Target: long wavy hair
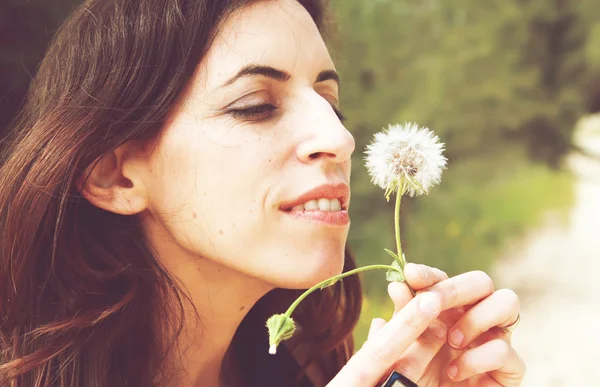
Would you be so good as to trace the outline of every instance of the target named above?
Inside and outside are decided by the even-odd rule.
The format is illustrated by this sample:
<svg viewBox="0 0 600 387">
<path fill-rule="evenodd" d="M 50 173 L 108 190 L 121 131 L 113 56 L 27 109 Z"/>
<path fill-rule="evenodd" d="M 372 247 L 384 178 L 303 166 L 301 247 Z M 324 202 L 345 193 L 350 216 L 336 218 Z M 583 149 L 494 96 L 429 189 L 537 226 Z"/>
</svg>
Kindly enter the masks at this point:
<svg viewBox="0 0 600 387">
<path fill-rule="evenodd" d="M 234 11 L 254 0 L 89 0 L 75 11 L 56 34 L 31 86 L 28 97 L 0 161 L 0 384 L 16 387 L 82 386 L 89 387 L 145 386 L 169 384 L 164 376 L 167 354 L 183 328 L 185 292 L 160 263 L 145 238 L 138 217 L 113 214 L 94 207 L 78 194 L 76 184 L 102 155 L 129 141 L 150 141 L 158 137 L 168 115 L 181 96 L 210 45 L 219 25 Z M 289 379 L 289 386 L 305 377 L 305 368 L 312 364 L 329 381 L 354 352 L 351 334 L 360 314 L 361 292 L 358 278 L 353 276 L 308 298 L 294 316 L 302 327 L 298 341 L 313 343 L 308 358 Z M 243 371 L 256 366 L 250 362 L 256 335 L 262 334 L 267 315 L 280 312 L 299 294 L 297 290 L 275 289 L 258 302 L 241 324 L 231 345 Z M 321 30 L 325 25 L 325 7 L 319 0 L 300 0 Z M 356 267 L 346 251 L 345 271 Z"/>
</svg>

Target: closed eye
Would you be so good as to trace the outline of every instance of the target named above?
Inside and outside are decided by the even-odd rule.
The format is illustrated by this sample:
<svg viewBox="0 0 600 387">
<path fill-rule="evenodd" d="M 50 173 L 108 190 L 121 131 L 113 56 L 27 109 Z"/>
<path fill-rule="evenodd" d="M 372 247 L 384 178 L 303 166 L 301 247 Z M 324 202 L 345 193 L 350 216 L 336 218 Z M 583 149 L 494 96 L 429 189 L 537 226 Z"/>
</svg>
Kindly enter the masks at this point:
<svg viewBox="0 0 600 387">
<path fill-rule="evenodd" d="M 332 105 L 331 105 L 334 111 L 338 118 L 342 123 L 346 121 L 347 119 L 347 117 L 339 110 L 340 109 L 336 107 Z"/>
<path fill-rule="evenodd" d="M 260 104 L 241 108 L 237 108 L 228 110 L 228 113 L 232 114 L 234 118 L 239 118 L 251 121 L 262 121 L 271 118 L 277 107 L 271 104 Z"/>
<path fill-rule="evenodd" d="M 226 113 L 232 114 L 234 118 L 244 119 L 251 121 L 261 121 L 266 120 L 272 117 L 274 113 L 278 108 L 271 104 L 260 104 L 241 108 L 229 109 Z M 331 106 L 334 112 L 338 118 L 341 122 L 345 122 L 348 118 L 336 107 L 332 105 Z"/>
</svg>

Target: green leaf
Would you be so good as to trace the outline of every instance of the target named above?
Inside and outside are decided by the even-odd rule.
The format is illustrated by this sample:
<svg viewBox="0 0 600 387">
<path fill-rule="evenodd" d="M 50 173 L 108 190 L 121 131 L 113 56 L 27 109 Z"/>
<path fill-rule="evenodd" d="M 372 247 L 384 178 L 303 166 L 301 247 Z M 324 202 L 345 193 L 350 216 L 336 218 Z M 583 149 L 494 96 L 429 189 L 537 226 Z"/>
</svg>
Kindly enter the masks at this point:
<svg viewBox="0 0 600 387">
<path fill-rule="evenodd" d="M 397 262 L 398 259 L 399 261 L 399 256 L 394 252 L 388 249 L 385 249 L 384 247 L 384 251 L 385 251 L 394 258 L 395 261 L 393 262 Z"/>
<path fill-rule="evenodd" d="M 405 278 L 401 269 L 397 261 L 395 261 L 390 265 L 396 268 L 398 269 L 396 270 L 391 270 L 391 269 L 386 272 L 386 280 L 390 282 L 404 282 Z"/>
</svg>

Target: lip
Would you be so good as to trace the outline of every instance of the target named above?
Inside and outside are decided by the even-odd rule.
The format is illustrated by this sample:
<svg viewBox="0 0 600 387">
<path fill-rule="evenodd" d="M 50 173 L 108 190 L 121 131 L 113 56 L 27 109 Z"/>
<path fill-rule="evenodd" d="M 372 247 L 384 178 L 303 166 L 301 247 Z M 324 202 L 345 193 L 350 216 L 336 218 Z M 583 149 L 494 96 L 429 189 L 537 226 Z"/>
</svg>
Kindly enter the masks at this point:
<svg viewBox="0 0 600 387">
<path fill-rule="evenodd" d="M 313 210 L 309 211 L 303 210 L 298 211 L 290 211 L 284 212 L 294 218 L 312 222 L 316 222 L 330 226 L 339 227 L 343 227 L 347 226 L 350 222 L 349 214 L 347 210 L 333 211 L 325 211 Z"/>
<path fill-rule="evenodd" d="M 333 199 L 339 199 L 341 206 L 341 212 L 347 212 L 347 209 L 350 196 L 350 189 L 348 185 L 344 183 L 338 183 L 336 184 L 324 184 L 316 187 L 302 194 L 291 201 L 282 203 L 279 208 L 281 211 L 290 212 L 293 208 L 310 200 L 316 200 L 320 198 Z M 319 210 L 314 212 L 320 212 Z"/>
</svg>

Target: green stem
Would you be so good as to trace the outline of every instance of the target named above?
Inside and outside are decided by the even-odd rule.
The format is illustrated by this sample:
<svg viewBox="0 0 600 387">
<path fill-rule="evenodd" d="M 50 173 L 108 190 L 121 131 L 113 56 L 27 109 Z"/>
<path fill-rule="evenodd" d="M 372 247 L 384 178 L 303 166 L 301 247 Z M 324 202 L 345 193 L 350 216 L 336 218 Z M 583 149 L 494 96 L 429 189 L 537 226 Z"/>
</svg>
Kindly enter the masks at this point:
<svg viewBox="0 0 600 387">
<path fill-rule="evenodd" d="M 404 268 L 407 262 L 406 261 L 403 254 L 401 245 L 400 224 L 400 217 L 401 199 L 403 190 L 401 186 L 400 189 L 396 192 L 395 215 L 394 222 L 395 220 L 395 232 L 397 252 L 398 259 L 397 260 L 404 278 Z M 404 281 L 414 297 L 416 294 L 415 290 L 407 283 L 409 282 Z"/>
<path fill-rule="evenodd" d="M 405 264 L 402 251 L 400 233 L 400 215 L 401 199 L 402 195 L 400 192 L 396 192 L 395 215 L 394 219 L 395 223 L 395 234 L 398 259 L 398 264 L 403 272 Z"/>
<path fill-rule="evenodd" d="M 371 265 L 367 266 L 361 267 L 352 270 L 327 279 L 317 284 L 305 291 L 302 295 L 298 297 L 285 313 L 285 317 L 291 317 L 291 315 L 295 309 L 308 295 L 317 290 L 328 284 L 332 284 L 341 279 L 348 276 L 361 272 L 372 270 L 391 270 L 398 271 L 398 268 L 392 266 L 386 265 Z"/>
</svg>

